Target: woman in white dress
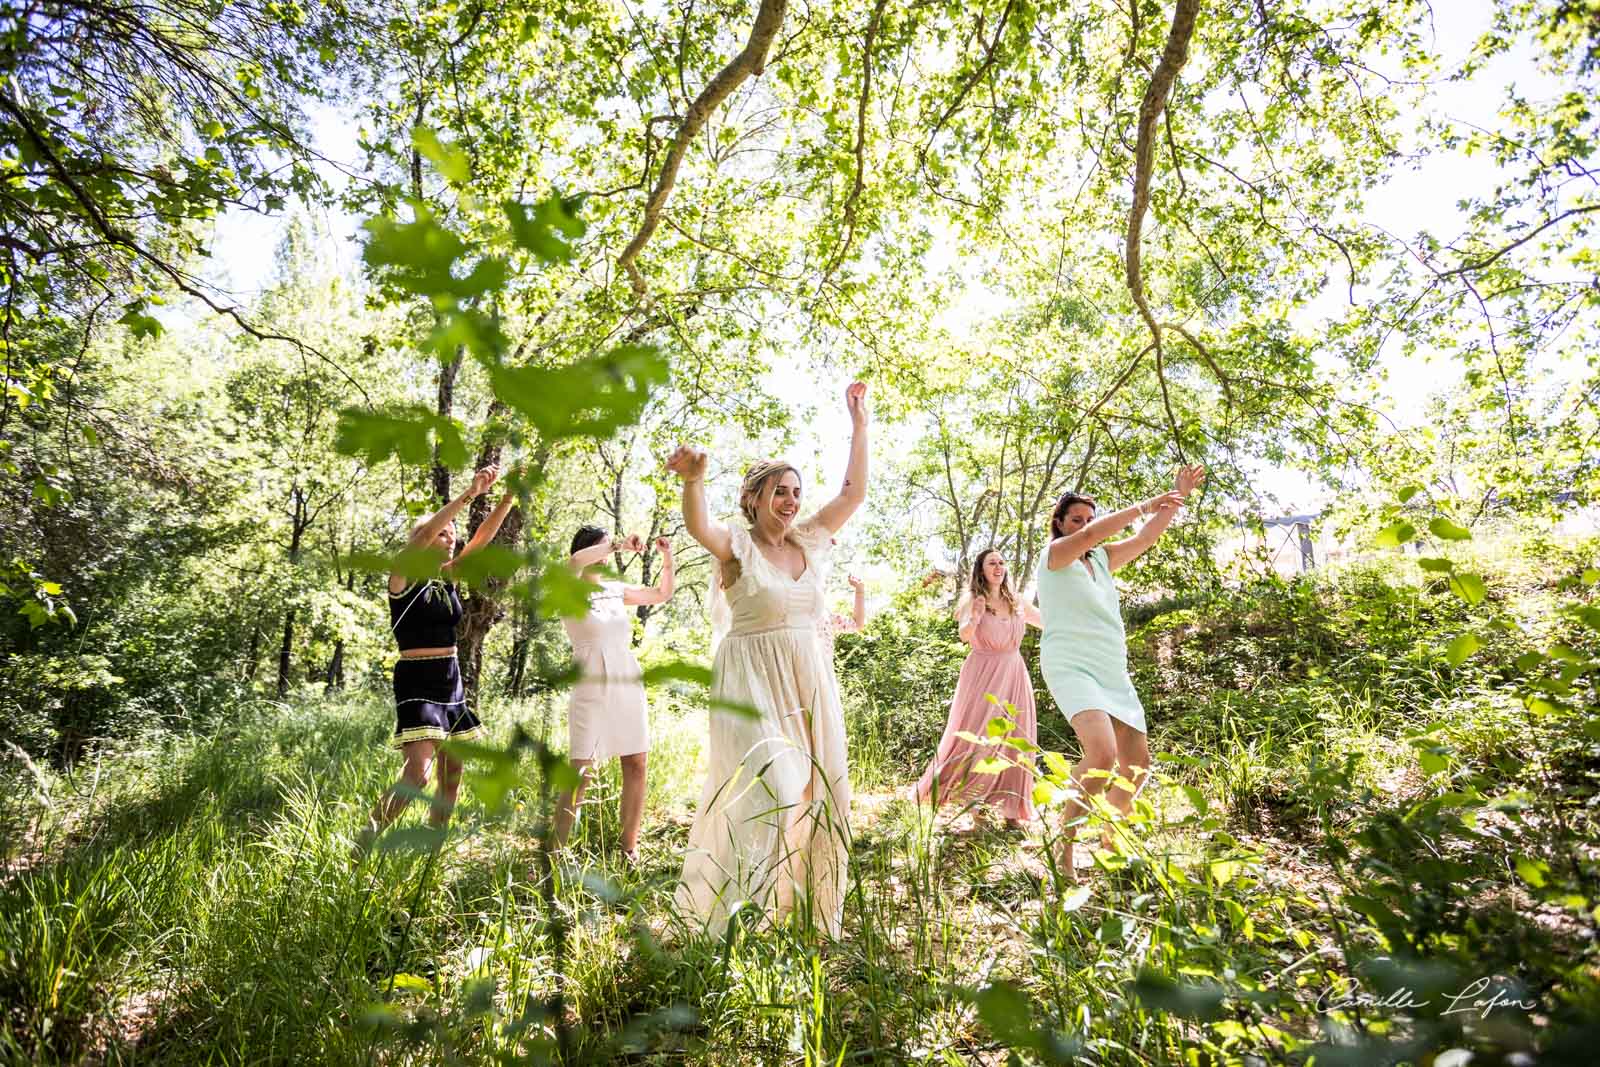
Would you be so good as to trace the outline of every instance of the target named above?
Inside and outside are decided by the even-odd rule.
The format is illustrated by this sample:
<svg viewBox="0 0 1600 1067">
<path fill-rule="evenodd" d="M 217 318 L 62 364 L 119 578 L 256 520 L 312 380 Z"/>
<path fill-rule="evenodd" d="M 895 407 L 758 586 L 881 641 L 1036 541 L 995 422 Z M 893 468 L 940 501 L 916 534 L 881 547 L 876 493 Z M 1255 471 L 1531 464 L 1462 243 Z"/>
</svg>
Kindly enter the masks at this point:
<svg viewBox="0 0 1600 1067">
<path fill-rule="evenodd" d="M 841 930 L 849 841 L 850 792 L 842 711 L 835 679 L 818 634 L 832 536 L 865 500 L 868 459 L 866 387 L 858 381 L 845 391 L 853 432 L 845 481 L 840 493 L 803 522 L 798 522 L 802 492 L 799 475 L 788 463 L 765 461 L 747 471 L 738 500 L 746 525 L 727 525 L 710 518 L 704 492 L 706 453 L 679 446 L 666 465 L 683 480 L 683 509 L 687 531 L 715 558 L 712 606 L 723 636 L 714 656 L 706 777 L 676 898 L 679 910 L 720 935 L 734 912 L 749 905 L 780 919 L 796 913 L 836 938 Z"/>
<path fill-rule="evenodd" d="M 644 545 L 638 535 L 616 540 L 599 527 L 585 526 L 573 538 L 569 563 L 573 570 L 601 586 L 591 597 L 587 616 L 563 619 L 580 676 L 573 690 L 568 715 L 569 759 L 579 772 L 579 786 L 559 797 L 554 826 L 556 847 L 565 846 L 594 763 L 619 756 L 623 780 L 621 804 L 622 852 L 631 863 L 637 859 L 637 843 L 645 796 L 648 735 L 646 699 L 639 665 L 633 653 L 629 606 L 665 603 L 674 592 L 674 564 L 669 540 L 660 537 L 655 544 L 663 563 L 656 586 L 634 586 L 598 577 L 604 562 L 613 552 L 642 552 Z"/>
</svg>

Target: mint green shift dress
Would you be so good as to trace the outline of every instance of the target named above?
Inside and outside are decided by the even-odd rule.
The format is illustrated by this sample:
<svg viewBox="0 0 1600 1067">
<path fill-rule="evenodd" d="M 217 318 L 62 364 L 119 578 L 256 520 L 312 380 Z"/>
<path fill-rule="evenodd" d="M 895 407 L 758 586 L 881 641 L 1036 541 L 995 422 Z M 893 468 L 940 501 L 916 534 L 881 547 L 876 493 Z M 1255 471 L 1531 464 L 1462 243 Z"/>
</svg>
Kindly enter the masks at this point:
<svg viewBox="0 0 1600 1067">
<path fill-rule="evenodd" d="M 1040 670 L 1051 696 L 1069 721 L 1080 712 L 1097 709 L 1142 732 L 1146 732 L 1146 716 L 1127 669 L 1128 654 L 1119 596 L 1104 546 L 1092 549 L 1083 559 L 1053 571 L 1045 563 L 1038 578 L 1039 605 L 1043 623 L 1040 644 Z"/>
</svg>

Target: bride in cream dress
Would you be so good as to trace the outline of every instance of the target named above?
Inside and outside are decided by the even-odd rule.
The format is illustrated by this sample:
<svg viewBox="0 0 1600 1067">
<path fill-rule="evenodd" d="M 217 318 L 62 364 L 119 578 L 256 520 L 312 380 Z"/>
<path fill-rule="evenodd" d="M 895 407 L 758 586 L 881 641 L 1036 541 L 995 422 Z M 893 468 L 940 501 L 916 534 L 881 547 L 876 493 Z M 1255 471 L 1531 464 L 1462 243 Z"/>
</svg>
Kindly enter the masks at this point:
<svg viewBox="0 0 1600 1067">
<path fill-rule="evenodd" d="M 866 386 L 855 382 L 845 391 L 853 432 L 845 481 L 840 493 L 804 521 L 798 521 L 803 491 L 798 471 L 783 461 L 761 461 L 746 473 L 738 500 L 745 523 L 727 525 L 710 518 L 704 492 L 706 453 L 680 446 L 666 465 L 683 480 L 683 510 L 687 531 L 714 557 L 713 620 L 720 639 L 715 653 L 705 781 L 676 898 L 679 910 L 720 935 L 735 911 L 751 905 L 779 920 L 795 914 L 836 938 L 840 933 L 846 885 L 850 795 L 845 737 L 836 679 L 818 636 L 832 537 L 865 500 L 868 456 Z"/>
</svg>

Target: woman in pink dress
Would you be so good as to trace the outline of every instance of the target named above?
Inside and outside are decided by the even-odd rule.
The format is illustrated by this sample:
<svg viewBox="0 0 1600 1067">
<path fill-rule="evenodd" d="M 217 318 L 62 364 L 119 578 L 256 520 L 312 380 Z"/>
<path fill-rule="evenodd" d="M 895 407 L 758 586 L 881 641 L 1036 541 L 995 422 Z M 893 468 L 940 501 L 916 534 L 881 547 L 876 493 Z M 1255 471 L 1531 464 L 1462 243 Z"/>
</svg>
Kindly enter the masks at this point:
<svg viewBox="0 0 1600 1067">
<path fill-rule="evenodd" d="M 961 639 L 973 646 L 962 667 L 947 723 L 935 757 L 916 786 L 919 800 L 932 800 L 937 808 L 953 801 L 975 806 L 980 813 L 986 808 L 997 808 L 1013 829 L 1032 819 L 1033 759 L 1031 749 L 1025 752 L 1007 744 L 978 745 L 958 735 L 964 733 L 987 739 L 989 720 L 999 717 L 1012 719 L 1013 725 L 1004 736 L 1036 745 L 1036 709 L 1032 683 L 1019 649 L 1026 625 L 1040 626 L 1039 611 L 1021 600 L 1011 588 L 1005 558 L 991 547 L 979 555 L 957 608 Z M 999 773 L 977 773 L 974 768 L 985 759 L 996 759 L 1010 765 Z"/>
</svg>

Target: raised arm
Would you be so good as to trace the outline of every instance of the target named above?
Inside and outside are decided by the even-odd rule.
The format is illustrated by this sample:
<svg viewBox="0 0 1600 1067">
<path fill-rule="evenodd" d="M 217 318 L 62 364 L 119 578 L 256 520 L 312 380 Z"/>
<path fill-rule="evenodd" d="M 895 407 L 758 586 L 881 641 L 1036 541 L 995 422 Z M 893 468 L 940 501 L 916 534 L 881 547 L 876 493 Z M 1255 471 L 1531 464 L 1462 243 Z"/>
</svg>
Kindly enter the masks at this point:
<svg viewBox="0 0 1600 1067">
<path fill-rule="evenodd" d="M 413 548 L 427 547 L 434 544 L 468 503 L 489 488 L 499 476 L 498 466 L 490 466 L 476 472 L 469 487 L 430 516 L 415 526 L 407 540 L 407 546 Z M 399 595 L 410 583 L 410 579 L 396 572 L 391 572 L 388 578 L 389 593 Z M 441 546 L 447 558 L 450 550 Z"/>
<path fill-rule="evenodd" d="M 1046 566 L 1051 570 L 1061 569 L 1156 508 L 1159 503 L 1172 493 L 1151 499 L 1093 520 L 1077 531 L 1053 538 L 1047 549 Z"/>
<path fill-rule="evenodd" d="M 614 552 L 631 551 L 642 551 L 642 543 L 636 535 L 626 538 L 606 537 L 596 543 L 571 554 L 568 563 L 570 568 L 576 573 L 581 573 L 584 569 L 602 562 Z"/>
<path fill-rule="evenodd" d="M 864 628 L 866 621 L 866 611 L 864 583 L 861 579 L 854 575 L 848 575 L 847 580 L 853 590 L 853 606 L 852 617 L 853 631 L 858 631 Z"/>
<path fill-rule="evenodd" d="M 852 434 L 848 465 L 840 493 L 816 512 L 812 520 L 823 526 L 831 533 L 836 533 L 848 520 L 866 499 L 868 471 L 868 412 L 866 400 L 866 384 L 854 381 L 846 390 L 846 400 L 852 424 Z"/>
<path fill-rule="evenodd" d="M 670 541 L 664 537 L 656 539 L 655 545 L 662 559 L 662 567 L 655 586 L 631 586 L 624 590 L 624 603 L 630 605 L 656 605 L 664 603 L 671 598 L 675 590 L 675 578 L 674 563 Z"/>
<path fill-rule="evenodd" d="M 515 494 L 508 490 L 490 513 L 486 516 L 460 553 L 444 565 L 444 569 L 451 567 L 465 557 L 479 550 L 493 541 L 515 501 Z"/>
<path fill-rule="evenodd" d="M 733 557 L 731 533 L 728 527 L 710 516 L 705 497 L 704 481 L 707 467 L 707 456 L 705 452 L 680 445 L 667 460 L 666 468 L 683 480 L 683 494 L 682 507 L 686 531 L 719 562 L 729 562 Z"/>
<path fill-rule="evenodd" d="M 1156 499 L 1156 511 L 1134 536 L 1108 545 L 1106 549 L 1108 568 L 1113 571 L 1135 560 L 1156 543 L 1169 527 L 1190 494 L 1204 479 L 1204 466 L 1181 467 L 1176 477 L 1174 491 Z"/>
</svg>

